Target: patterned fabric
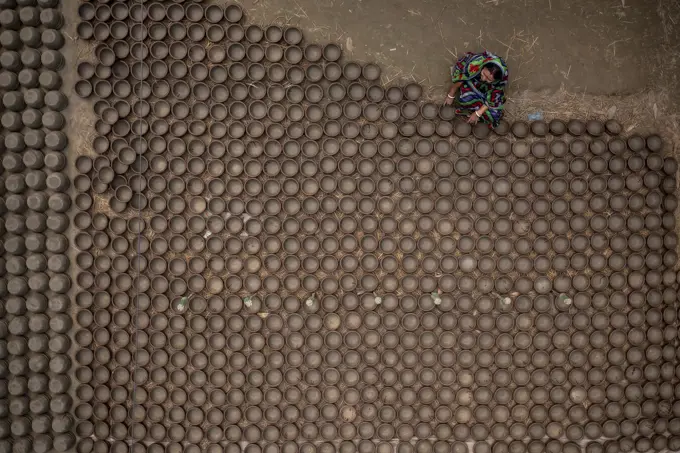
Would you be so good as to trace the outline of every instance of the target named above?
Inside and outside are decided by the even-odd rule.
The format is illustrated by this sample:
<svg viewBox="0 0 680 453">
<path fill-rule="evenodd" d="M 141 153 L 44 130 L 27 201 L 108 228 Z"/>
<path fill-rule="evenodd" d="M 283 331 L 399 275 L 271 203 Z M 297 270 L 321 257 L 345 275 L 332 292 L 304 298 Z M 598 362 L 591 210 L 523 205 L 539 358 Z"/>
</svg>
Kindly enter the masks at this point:
<svg viewBox="0 0 680 453">
<path fill-rule="evenodd" d="M 482 54 L 467 53 L 456 62 L 452 69 L 452 83 L 462 82 L 459 92 L 460 96 L 456 113 L 462 115 L 468 115 L 486 105 L 489 109 L 481 116 L 480 120 L 495 128 L 502 117 L 505 100 L 505 90 L 508 80 L 508 73 L 507 66 L 503 59 L 485 50 Z M 503 71 L 501 79 L 492 83 L 484 82 L 481 78 L 481 70 L 488 62 L 497 66 Z"/>
</svg>

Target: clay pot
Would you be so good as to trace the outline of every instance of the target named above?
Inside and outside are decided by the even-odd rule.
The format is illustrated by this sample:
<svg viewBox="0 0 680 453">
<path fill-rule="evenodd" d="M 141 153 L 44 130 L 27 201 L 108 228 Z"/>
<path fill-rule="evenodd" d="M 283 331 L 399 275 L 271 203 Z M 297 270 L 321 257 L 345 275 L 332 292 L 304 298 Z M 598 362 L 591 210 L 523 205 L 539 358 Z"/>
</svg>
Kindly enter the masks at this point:
<svg viewBox="0 0 680 453">
<path fill-rule="evenodd" d="M 172 4 L 167 6 L 165 13 L 168 20 L 172 22 L 179 22 L 185 18 L 185 10 L 181 5 L 177 4 Z"/>
<path fill-rule="evenodd" d="M 77 72 L 79 76 L 83 79 L 87 79 L 88 80 L 92 78 L 95 74 L 95 67 L 92 63 L 86 62 L 81 62 L 77 68 Z"/>
<path fill-rule="evenodd" d="M 518 121 L 512 124 L 511 131 L 515 137 L 520 139 L 525 138 L 528 136 L 530 129 L 529 125 L 525 122 L 521 121 Z"/>
<path fill-rule="evenodd" d="M 260 45 L 254 44 L 247 48 L 246 53 L 248 60 L 252 62 L 259 62 L 265 57 L 265 51 Z"/>
<path fill-rule="evenodd" d="M 259 63 L 253 63 L 248 66 L 247 73 L 250 78 L 255 81 L 259 81 L 263 79 L 266 74 L 266 70 L 264 66 Z"/>
<path fill-rule="evenodd" d="M 418 100 L 422 94 L 422 88 L 419 84 L 415 83 L 410 83 L 404 87 L 404 96 L 408 99 L 414 101 Z"/>
<path fill-rule="evenodd" d="M 271 43 L 276 43 L 280 42 L 283 37 L 283 32 L 281 28 L 277 26 L 269 26 L 264 32 L 265 39 Z"/>
<path fill-rule="evenodd" d="M 205 80 L 208 76 L 209 71 L 205 65 L 201 63 L 196 63 L 191 67 L 190 71 L 190 75 L 192 79 L 197 81 L 201 81 Z"/>
<path fill-rule="evenodd" d="M 377 64 L 369 63 L 363 66 L 362 75 L 366 80 L 371 81 L 375 81 L 379 79 L 381 74 L 381 69 Z"/>
<path fill-rule="evenodd" d="M 246 52 L 245 47 L 241 44 L 236 42 L 229 45 L 227 49 L 227 55 L 231 61 L 241 61 L 246 56 Z"/>
<path fill-rule="evenodd" d="M 361 66 L 353 62 L 349 62 L 344 65 L 343 70 L 343 74 L 345 78 L 351 81 L 358 79 L 361 75 L 362 71 Z"/>
<path fill-rule="evenodd" d="M 570 120 L 567 124 L 567 129 L 570 134 L 575 136 L 579 136 L 586 132 L 586 126 L 582 121 L 573 119 L 574 120 Z"/>
<path fill-rule="evenodd" d="M 618 135 L 622 132 L 623 128 L 621 124 L 618 121 L 614 120 L 608 120 L 605 124 L 605 128 L 608 134 L 611 135 Z"/>
<path fill-rule="evenodd" d="M 208 75 L 211 81 L 217 84 L 221 84 L 225 82 L 229 74 L 228 70 L 223 66 L 219 65 L 215 65 L 210 68 L 208 72 Z M 240 80 L 245 77 L 245 68 L 240 64 L 234 64 L 229 70 L 233 72 L 233 76 L 234 80 Z"/>
<path fill-rule="evenodd" d="M 339 64 L 335 63 L 328 63 L 324 69 L 324 74 L 326 78 L 330 81 L 337 81 L 342 75 L 342 69 Z"/>
<path fill-rule="evenodd" d="M 542 121 L 535 121 L 531 123 L 531 130 L 533 134 L 539 137 L 543 137 L 547 134 L 549 130 L 549 125 Z"/>
<path fill-rule="evenodd" d="M 239 5 L 231 4 L 225 8 L 224 13 L 224 17 L 228 22 L 235 23 L 239 22 L 243 18 L 243 13 L 242 9 Z"/>
<path fill-rule="evenodd" d="M 130 53 L 130 48 L 129 44 L 125 41 L 120 40 L 114 42 L 111 46 L 115 54 L 118 59 L 123 59 L 127 57 Z"/>
<path fill-rule="evenodd" d="M 354 101 L 360 101 L 364 99 L 366 92 L 366 90 L 364 86 L 358 83 L 353 83 L 348 87 L 347 92 L 349 97 Z"/>
<path fill-rule="evenodd" d="M 295 65 L 301 62 L 303 56 L 303 52 L 298 46 L 292 46 L 285 49 L 284 54 L 284 59 L 289 63 Z"/>
<path fill-rule="evenodd" d="M 660 152 L 663 147 L 663 141 L 659 135 L 654 134 L 647 137 L 646 142 L 647 147 L 650 151 L 655 152 Z M 671 170 L 670 174 L 675 174 L 675 172 Z"/>
<path fill-rule="evenodd" d="M 459 137 L 463 138 L 469 136 L 472 131 L 472 127 L 467 123 L 459 120 L 455 120 L 457 121 L 454 121 L 454 133 Z"/>
<path fill-rule="evenodd" d="M 172 58 L 178 60 L 183 60 L 187 56 L 188 52 L 188 48 L 183 42 L 179 41 L 173 41 L 168 48 L 169 53 Z"/>
<path fill-rule="evenodd" d="M 110 30 L 111 36 L 115 39 L 121 40 L 126 38 L 128 34 L 128 27 L 126 23 L 121 21 L 114 21 L 110 26 Z M 165 34 L 165 26 L 160 27 L 163 31 Z M 55 47 L 58 48 L 60 47 Z"/>
<path fill-rule="evenodd" d="M 226 31 L 219 25 L 215 24 L 208 27 L 206 31 L 206 38 L 212 43 L 217 43 L 223 40 L 226 35 Z M 214 51 L 212 47 L 208 49 L 209 60 L 216 62 L 222 62 L 226 53 L 220 49 Z M 221 59 L 215 58 L 221 55 Z"/>
<path fill-rule="evenodd" d="M 80 80 L 75 83 L 74 89 L 77 95 L 83 98 L 87 98 L 92 94 L 93 90 L 92 84 L 87 80 Z"/>
<path fill-rule="evenodd" d="M 488 126 L 482 123 L 477 123 L 473 128 L 473 134 L 476 138 L 481 139 L 485 139 L 490 134 L 490 130 Z"/>
<path fill-rule="evenodd" d="M 628 147 L 634 152 L 638 152 L 644 149 L 645 144 L 645 140 L 640 136 L 638 135 L 634 135 L 630 137 L 629 136 L 627 143 L 628 143 Z"/>
<path fill-rule="evenodd" d="M 594 120 L 589 120 L 586 124 L 586 129 L 589 135 L 594 137 L 598 137 L 605 132 L 605 128 L 604 124 L 598 121 Z"/>
<path fill-rule="evenodd" d="M 338 60 L 341 56 L 341 51 L 340 47 L 335 44 L 330 43 L 323 47 L 323 56 L 325 60 L 333 62 Z"/>
<path fill-rule="evenodd" d="M 247 68 L 242 63 L 238 63 L 238 62 L 231 65 L 228 70 L 228 74 L 231 79 L 238 81 L 243 80 L 247 75 Z M 220 81 L 222 78 L 222 74 L 213 71 L 218 67 L 216 66 L 211 69 L 211 76 L 216 78 Z M 232 87 L 232 91 L 234 90 L 234 87 Z M 243 85 L 239 85 L 240 88 Z M 234 93 L 232 92 L 232 96 Z M 220 67 L 222 69 L 224 68 Z"/>
<path fill-rule="evenodd" d="M 295 27 L 288 27 L 283 33 L 283 38 L 286 43 L 292 46 L 298 45 L 302 41 L 303 37 L 301 30 Z"/>
</svg>

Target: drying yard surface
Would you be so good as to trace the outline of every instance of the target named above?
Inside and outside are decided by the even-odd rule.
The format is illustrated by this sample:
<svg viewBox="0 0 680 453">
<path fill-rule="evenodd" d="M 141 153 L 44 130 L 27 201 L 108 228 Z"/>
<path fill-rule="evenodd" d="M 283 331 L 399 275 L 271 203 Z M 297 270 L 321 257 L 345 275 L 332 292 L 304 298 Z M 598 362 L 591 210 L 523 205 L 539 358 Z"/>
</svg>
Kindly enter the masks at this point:
<svg viewBox="0 0 680 453">
<path fill-rule="evenodd" d="M 673 93 L 677 2 L 503 1 L 452 2 L 248 0 L 238 3 L 0 0 L 0 92 L 2 99 L 0 266 L 0 448 L 4 451 L 66 452 L 393 453 L 612 452 L 680 451 L 680 376 L 678 340 L 676 185 L 677 94 Z M 507 58 L 513 75 L 507 119 L 494 130 L 464 123 L 442 104 L 450 60 L 465 49 L 491 48 Z M 545 120 L 528 122 L 525 115 L 541 111 Z"/>
</svg>

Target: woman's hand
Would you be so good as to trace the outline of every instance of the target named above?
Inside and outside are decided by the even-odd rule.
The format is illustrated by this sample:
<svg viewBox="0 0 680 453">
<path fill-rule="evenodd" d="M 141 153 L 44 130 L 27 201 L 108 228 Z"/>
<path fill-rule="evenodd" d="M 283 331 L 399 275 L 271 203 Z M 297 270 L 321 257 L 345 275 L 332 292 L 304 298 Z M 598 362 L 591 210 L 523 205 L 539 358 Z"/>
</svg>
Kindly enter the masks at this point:
<svg viewBox="0 0 680 453">
<path fill-rule="evenodd" d="M 472 124 L 476 124 L 479 120 L 479 116 L 477 116 L 477 112 L 472 112 L 468 118 L 467 121 L 467 123 Z"/>
<path fill-rule="evenodd" d="M 449 94 L 447 94 L 444 104 L 446 105 L 450 105 L 453 103 L 455 96 L 453 96 Z"/>
</svg>

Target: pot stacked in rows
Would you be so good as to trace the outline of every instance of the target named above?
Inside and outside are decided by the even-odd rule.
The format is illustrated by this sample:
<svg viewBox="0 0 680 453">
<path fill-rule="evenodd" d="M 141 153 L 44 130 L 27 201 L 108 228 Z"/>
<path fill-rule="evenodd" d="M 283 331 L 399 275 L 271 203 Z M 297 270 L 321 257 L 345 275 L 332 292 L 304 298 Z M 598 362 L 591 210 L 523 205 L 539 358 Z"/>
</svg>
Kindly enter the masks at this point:
<svg viewBox="0 0 680 453">
<path fill-rule="evenodd" d="M 422 100 L 423 89 L 414 81 L 384 87 L 378 65 L 342 61 L 339 45 L 306 43 L 296 27 L 245 25 L 241 8 L 235 4 L 86 2 L 80 5 L 79 37 L 93 40 L 95 60 L 79 63 L 76 93 L 91 100 L 96 122 L 92 149 L 76 160 L 77 286 L 78 434 L 80 451 L 184 451 L 370 453 L 409 452 L 500 452 L 658 450 L 680 447 L 680 410 L 675 345 L 677 341 L 675 198 L 676 161 L 663 157 L 661 137 L 623 136 L 620 123 L 578 120 L 471 126 L 455 117 L 455 109 Z"/>
<path fill-rule="evenodd" d="M 66 40 L 60 31 L 64 21 L 58 0 L 0 1 L 0 94 L 2 101 L 0 148 L 0 245 L 0 337 L 1 351 L 0 450 L 5 451 L 67 451 L 76 445 L 71 395 L 72 367 L 70 355 L 72 320 L 69 313 L 70 299 L 68 216 L 71 200 L 68 194 L 70 182 L 66 172 L 68 141 L 64 132 L 66 102 L 60 74 L 65 61 L 61 51 Z"/>
</svg>

